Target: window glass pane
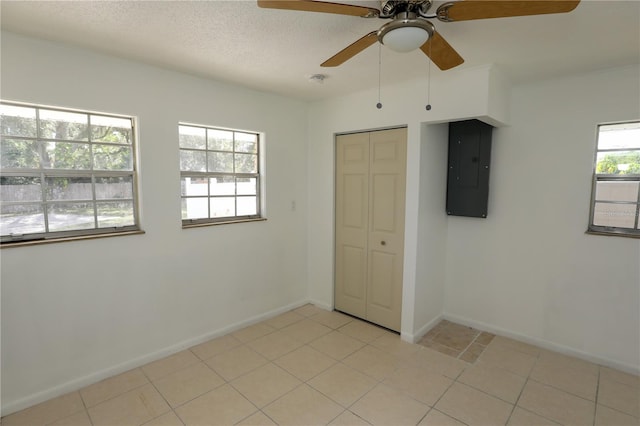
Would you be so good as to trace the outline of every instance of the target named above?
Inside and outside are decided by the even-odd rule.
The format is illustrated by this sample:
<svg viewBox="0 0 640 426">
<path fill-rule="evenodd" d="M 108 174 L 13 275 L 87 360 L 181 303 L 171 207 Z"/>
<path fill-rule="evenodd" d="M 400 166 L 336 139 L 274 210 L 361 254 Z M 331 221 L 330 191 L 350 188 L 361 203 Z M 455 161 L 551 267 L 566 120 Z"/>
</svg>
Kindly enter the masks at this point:
<svg viewBox="0 0 640 426">
<path fill-rule="evenodd" d="M 135 224 L 134 216 L 133 203 L 132 201 L 116 201 L 114 202 L 100 202 L 96 204 L 98 219 L 98 228 L 131 226 Z"/>
<path fill-rule="evenodd" d="M 213 172 L 233 172 L 233 154 L 229 153 L 209 152 L 208 161 L 208 171 Z"/>
<path fill-rule="evenodd" d="M 94 169 L 99 170 L 133 170 L 133 165 L 132 150 L 130 146 L 125 146 L 103 145 L 95 144 L 93 146 L 94 162 Z"/>
<path fill-rule="evenodd" d="M 235 150 L 238 152 L 257 153 L 257 134 L 240 133 L 236 132 L 235 137 Z"/>
<path fill-rule="evenodd" d="M 92 185 L 90 177 L 46 177 L 46 200 L 92 200 Z"/>
<path fill-rule="evenodd" d="M 91 133 L 92 141 L 115 143 L 128 144 L 132 144 L 132 124 L 131 119 L 94 115 L 90 115 L 91 125 Z"/>
<path fill-rule="evenodd" d="M 257 173 L 257 155 L 249 154 L 235 154 L 235 173 Z"/>
<path fill-rule="evenodd" d="M 198 218 L 206 218 L 213 219 L 240 216 L 257 215 L 259 210 L 256 203 L 259 198 L 258 171 L 258 148 L 259 134 L 206 127 L 206 156 L 205 160 L 206 170 L 194 169 L 200 172 L 198 177 L 188 176 L 191 169 L 182 168 L 181 179 L 182 213 L 183 220 Z M 185 149 L 182 138 L 180 142 L 181 159 L 183 163 L 196 157 L 192 154 L 182 154 L 187 151 L 193 152 L 193 149 Z M 205 216 L 205 205 L 200 205 L 200 213 L 196 213 L 194 205 L 201 202 L 200 198 L 207 199 Z M 179 133 L 186 132 L 188 128 L 193 127 L 188 125 L 179 125 Z M 201 140 L 197 146 L 202 149 Z M 198 157 L 200 162 L 204 157 Z M 241 201 L 237 196 L 243 196 Z M 202 184 L 206 180 L 206 187 Z M 201 130 L 197 133 L 202 136 Z"/>
<path fill-rule="evenodd" d="M 636 204 L 617 204 L 596 202 L 594 209 L 594 217 L 593 224 L 599 226 L 629 228 L 633 229 L 635 226 Z"/>
<path fill-rule="evenodd" d="M 235 181 L 233 176 L 225 176 L 223 177 L 216 177 L 210 179 L 210 195 L 235 195 Z"/>
<path fill-rule="evenodd" d="M 237 181 L 237 195 L 256 195 L 256 186 L 257 178 L 237 178 L 236 183 Z"/>
<path fill-rule="evenodd" d="M 27 140 L 19 140 L 2 138 L 0 142 L 0 164 L 2 168 L 29 168 L 36 169 L 40 167 L 40 156 L 38 150 L 38 142 Z"/>
<path fill-rule="evenodd" d="M 208 150 L 225 151 L 233 151 L 233 132 L 229 131 L 220 130 L 212 129 L 207 129 L 208 139 Z"/>
<path fill-rule="evenodd" d="M 250 196 L 248 197 L 245 196 L 237 198 L 237 216 L 253 215 L 257 214 L 257 200 L 255 196 Z"/>
<path fill-rule="evenodd" d="M 181 196 L 208 196 L 208 178 L 188 177 L 181 177 Z"/>
<path fill-rule="evenodd" d="M 613 149 L 629 149 L 640 148 L 640 122 L 634 122 L 632 123 L 623 123 L 608 125 L 602 125 L 599 128 L 598 143 L 598 150 Z"/>
<path fill-rule="evenodd" d="M 236 215 L 235 208 L 235 197 L 216 197 L 210 199 L 211 216 L 212 218 L 219 217 L 228 217 Z"/>
<path fill-rule="evenodd" d="M 209 217 L 208 210 L 208 198 L 182 198 L 182 219 L 200 219 Z"/>
<path fill-rule="evenodd" d="M 19 201 L 42 201 L 42 190 L 39 177 L 31 177 L 21 176 L 19 177 L 3 176 L 0 179 L 0 199 L 4 202 Z"/>
<path fill-rule="evenodd" d="M 64 169 L 87 170 L 91 169 L 91 160 L 89 144 L 61 142 L 48 142 L 44 144 L 44 150 L 43 167 L 53 169 Z"/>
<path fill-rule="evenodd" d="M 179 125 L 179 144 L 180 148 L 206 149 L 206 129 L 204 128 L 189 126 Z"/>
<path fill-rule="evenodd" d="M 86 229 L 90 229 L 95 228 L 94 210 L 93 203 L 88 202 L 86 203 L 64 203 L 48 204 L 48 215 L 49 231 L 62 231 Z"/>
<path fill-rule="evenodd" d="M 595 199 L 601 201 L 617 201 L 638 202 L 638 193 L 640 185 L 640 182 L 634 181 L 629 182 L 627 181 L 599 181 L 596 185 L 596 190 Z"/>
<path fill-rule="evenodd" d="M 40 109 L 40 137 L 50 139 L 79 140 L 85 141 L 88 140 L 88 118 L 87 114 L 60 111 Z"/>
<path fill-rule="evenodd" d="M 597 156 L 596 173 L 601 174 L 630 175 L 633 174 L 640 174 L 640 151 L 621 151 L 619 152 L 598 152 Z"/>
<path fill-rule="evenodd" d="M 202 151 L 198 151 L 180 150 L 180 166 L 182 171 L 206 171 L 206 152 Z"/>
<path fill-rule="evenodd" d="M 12 205 L 2 204 L 0 207 L 0 235 L 21 234 L 25 234 L 45 232 L 44 216 L 42 204 L 28 204 Z"/>
<path fill-rule="evenodd" d="M 36 109 L 34 108 L 8 105 L 0 105 L 0 129 L 2 135 L 20 136 L 29 137 L 36 137 Z"/>
<path fill-rule="evenodd" d="M 127 176 L 125 177 L 95 177 L 95 189 L 96 199 L 133 199 L 133 176 Z"/>
</svg>

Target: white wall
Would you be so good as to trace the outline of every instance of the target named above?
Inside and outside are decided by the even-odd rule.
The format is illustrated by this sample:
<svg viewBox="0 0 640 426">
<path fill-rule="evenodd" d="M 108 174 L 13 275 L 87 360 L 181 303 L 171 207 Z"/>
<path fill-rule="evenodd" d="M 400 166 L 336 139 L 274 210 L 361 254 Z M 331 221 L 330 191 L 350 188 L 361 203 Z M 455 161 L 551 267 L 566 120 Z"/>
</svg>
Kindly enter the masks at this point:
<svg viewBox="0 0 640 426">
<path fill-rule="evenodd" d="M 422 125 L 421 140 L 420 167 L 419 214 L 417 235 L 416 272 L 414 323 L 414 339 L 419 338 L 435 325 L 442 315 L 444 308 L 444 297 L 446 278 L 446 251 L 447 228 L 446 201 L 448 142 L 448 124 Z"/>
<path fill-rule="evenodd" d="M 78 387 L 185 347 L 254 318 L 306 302 L 306 167 L 307 107 L 305 103 L 105 56 L 75 48 L 2 33 L 2 99 L 132 115 L 138 117 L 142 228 L 147 234 L 132 236 L 2 249 L 2 380 L 3 414 Z M 181 230 L 180 216 L 180 194 L 177 131 L 178 120 L 266 133 L 267 194 L 267 221 Z"/>
<path fill-rule="evenodd" d="M 496 90 L 492 92 L 493 100 L 488 98 L 490 85 L 495 85 L 494 68 L 482 67 L 461 71 L 440 72 L 432 75 L 431 96 L 432 110 L 426 111 L 426 79 L 382 87 L 382 109 L 376 109 L 377 89 L 314 103 L 310 106 L 309 117 L 308 179 L 309 188 L 308 277 L 310 299 L 323 306 L 333 307 L 334 219 L 334 134 L 343 132 L 375 129 L 403 125 L 408 126 L 407 175 L 402 322 L 401 331 L 404 339 L 411 340 L 442 314 L 444 277 L 444 248 L 446 243 L 445 208 L 447 137 L 446 126 L 423 126 L 423 123 L 439 123 L 475 117 L 481 117 L 497 124 L 506 119 L 500 113 L 508 109 L 502 104 L 507 101 L 507 85 L 503 85 L 504 91 Z M 423 237 L 429 238 L 428 242 L 422 241 Z"/>
<path fill-rule="evenodd" d="M 592 166 L 594 159 L 596 127 L 598 123 L 640 118 L 640 73 L 637 65 L 514 87 L 511 100 L 511 126 L 494 130 L 488 219 L 450 217 L 448 224 L 445 314 L 453 319 L 499 332 L 632 371 L 640 371 L 640 239 L 585 235 L 588 221 Z"/>
</svg>

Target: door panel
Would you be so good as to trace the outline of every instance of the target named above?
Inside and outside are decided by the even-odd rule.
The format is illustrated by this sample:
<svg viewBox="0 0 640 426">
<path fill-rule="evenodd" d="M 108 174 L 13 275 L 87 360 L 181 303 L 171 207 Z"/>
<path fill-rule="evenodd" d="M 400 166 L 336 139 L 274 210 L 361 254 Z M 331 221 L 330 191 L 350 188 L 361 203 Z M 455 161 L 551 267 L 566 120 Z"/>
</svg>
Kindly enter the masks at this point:
<svg viewBox="0 0 640 426">
<path fill-rule="evenodd" d="M 398 147 L 394 140 L 379 140 L 374 144 L 373 155 L 372 161 L 379 164 L 381 163 L 379 162 L 388 161 L 392 162 L 398 160 Z"/>
<path fill-rule="evenodd" d="M 368 241 L 369 253 L 368 260 L 370 265 L 369 272 L 371 278 L 368 282 L 367 293 L 368 297 L 367 316 L 368 320 L 399 332 L 401 323 L 404 237 L 404 227 L 406 175 L 406 128 L 371 133 L 370 140 L 372 153 L 369 174 L 371 184 L 369 205 L 370 217 Z"/>
<path fill-rule="evenodd" d="M 335 251 L 335 308 L 362 318 L 366 318 L 366 300 L 368 220 L 369 162 L 369 138 L 367 134 L 338 135 L 336 142 L 336 208 Z"/>
<path fill-rule="evenodd" d="M 342 258 L 344 266 L 342 269 L 343 277 L 343 296 L 352 299 L 357 299 L 350 302 L 355 303 L 359 300 L 364 300 L 365 296 L 365 284 L 362 272 L 366 267 L 366 251 L 359 247 L 352 247 L 345 245 L 342 248 Z"/>
<path fill-rule="evenodd" d="M 371 257 L 370 272 L 371 281 L 370 292 L 368 295 L 368 301 L 369 305 L 377 306 L 375 308 L 390 310 L 393 308 L 394 303 L 393 279 L 395 267 L 395 255 L 390 253 L 383 252 L 373 248 L 370 252 Z"/>
<path fill-rule="evenodd" d="M 397 175 L 391 174 L 377 174 L 373 176 L 371 192 L 372 198 L 372 210 L 370 215 L 371 221 L 371 231 L 376 232 L 388 232 L 393 233 L 397 231 L 396 220 L 396 189 L 398 186 L 397 179 Z"/>
<path fill-rule="evenodd" d="M 342 204 L 341 212 L 343 216 L 343 226 L 360 230 L 366 229 L 367 225 L 367 195 L 366 191 L 368 183 L 365 175 L 361 174 L 347 174 L 343 175 Z"/>
</svg>

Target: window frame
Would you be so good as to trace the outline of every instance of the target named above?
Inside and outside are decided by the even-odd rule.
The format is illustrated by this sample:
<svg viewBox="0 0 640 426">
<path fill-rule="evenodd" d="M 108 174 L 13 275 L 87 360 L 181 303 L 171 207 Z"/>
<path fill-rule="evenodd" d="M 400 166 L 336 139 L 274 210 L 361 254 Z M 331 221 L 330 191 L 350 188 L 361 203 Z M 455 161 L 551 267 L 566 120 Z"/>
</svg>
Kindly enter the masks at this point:
<svg viewBox="0 0 640 426">
<path fill-rule="evenodd" d="M 598 154 L 610 152 L 623 152 L 636 151 L 640 153 L 640 147 L 636 148 L 621 148 L 599 149 L 601 127 L 606 126 L 630 124 L 640 124 L 640 119 L 624 121 L 601 123 L 596 126 L 596 142 L 593 166 L 589 219 L 587 233 L 591 234 L 602 235 L 617 236 L 635 238 L 640 238 L 640 174 L 630 174 L 626 175 L 610 174 L 597 174 Z M 634 228 L 629 228 L 612 226 L 596 225 L 594 223 L 596 211 L 596 203 L 627 205 L 635 205 Z M 597 187 L 598 182 L 638 182 L 637 196 L 635 202 L 626 201 L 600 200 L 596 199 Z"/>
<path fill-rule="evenodd" d="M 32 233 L 0 235 L 0 247 L 8 247 L 15 245 L 53 242 L 143 233 L 141 230 L 139 208 L 138 145 L 137 124 L 134 116 L 22 102 L 6 100 L 0 100 L 1 105 L 35 109 L 35 136 L 1 135 L 3 139 L 30 141 L 37 143 L 39 157 L 42 161 L 44 143 L 51 142 L 55 143 L 84 144 L 89 145 L 90 169 L 62 169 L 46 168 L 41 160 L 38 168 L 4 168 L 0 166 L 0 177 L 33 177 L 40 180 L 41 196 L 37 201 L 0 201 L 4 205 L 41 205 L 45 231 Z M 78 140 L 43 137 L 40 127 L 41 117 L 41 110 L 68 113 L 82 114 L 87 116 L 87 140 Z M 89 203 L 93 205 L 94 228 L 57 231 L 49 231 L 50 222 L 48 211 L 51 206 L 66 204 Z M 96 116 L 128 120 L 131 122 L 131 144 L 126 144 L 93 140 L 91 119 Z M 53 178 L 88 178 L 91 182 L 91 198 L 76 200 L 72 199 L 52 200 L 47 198 L 47 180 Z M 94 168 L 93 148 L 97 145 L 120 147 L 129 146 L 131 150 L 131 170 L 109 170 Z M 130 201 L 133 206 L 133 225 L 102 227 L 98 227 L 98 207 L 101 203 L 116 202 L 119 201 Z M 103 178 L 118 178 L 120 177 L 131 177 L 131 198 L 99 199 L 96 194 L 96 180 Z"/>
<path fill-rule="evenodd" d="M 208 217 L 204 218 L 181 218 L 182 228 L 186 228 L 266 220 L 263 214 L 264 209 L 263 205 L 264 191 L 263 182 L 264 178 L 263 171 L 263 134 L 256 131 L 236 129 L 216 126 L 198 124 L 180 121 L 178 125 L 178 143 L 179 153 L 186 151 L 205 152 L 205 164 L 208 169 L 209 153 L 224 153 L 233 155 L 233 172 L 195 171 L 182 170 L 180 165 L 180 176 L 181 190 L 180 197 L 181 207 L 184 200 L 200 198 L 206 198 Z M 235 210 L 237 214 L 238 199 L 245 197 L 255 197 L 256 201 L 256 213 L 248 215 L 239 215 L 215 217 L 211 217 L 211 200 L 215 198 L 222 198 L 233 197 Z M 245 179 L 255 179 L 255 194 L 238 194 L 237 181 L 234 187 L 234 195 L 226 194 L 211 195 L 210 178 L 231 177 Z M 191 148 L 181 148 L 180 143 L 180 130 L 182 126 L 201 129 L 205 129 L 205 149 Z M 233 136 L 233 145 L 231 151 L 215 149 L 210 149 L 208 145 L 208 130 L 216 131 L 231 132 Z M 182 195 L 182 183 L 184 178 L 207 179 L 207 195 Z M 256 156 L 256 171 L 252 173 L 235 172 L 236 163 L 235 154 L 250 154 Z M 236 151 L 235 137 L 236 133 L 255 135 L 256 139 L 256 150 L 255 154 L 244 151 Z"/>
</svg>

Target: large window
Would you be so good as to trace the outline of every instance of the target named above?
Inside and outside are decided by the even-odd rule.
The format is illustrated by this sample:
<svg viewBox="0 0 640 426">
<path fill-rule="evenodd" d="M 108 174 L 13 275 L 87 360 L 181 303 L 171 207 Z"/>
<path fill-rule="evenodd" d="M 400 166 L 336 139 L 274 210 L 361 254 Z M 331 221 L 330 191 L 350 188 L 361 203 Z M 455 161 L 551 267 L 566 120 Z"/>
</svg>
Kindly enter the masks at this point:
<svg viewBox="0 0 640 426">
<path fill-rule="evenodd" d="M 605 124 L 599 126 L 597 144 L 592 196 L 590 231 L 640 237 L 639 211 L 640 207 L 640 122 L 626 122 L 628 123 Z"/>
<path fill-rule="evenodd" d="M 179 124 L 179 135 L 181 182 L 182 216 L 183 226 L 256 219 L 261 217 L 260 212 L 259 135 L 255 133 L 183 124 Z"/>
<path fill-rule="evenodd" d="M 127 117 L 3 102 L 0 105 L 0 196 L 1 206 L 0 227 L 2 243 L 132 231 L 138 230 L 136 189 L 134 130 L 132 117 Z"/>
</svg>

